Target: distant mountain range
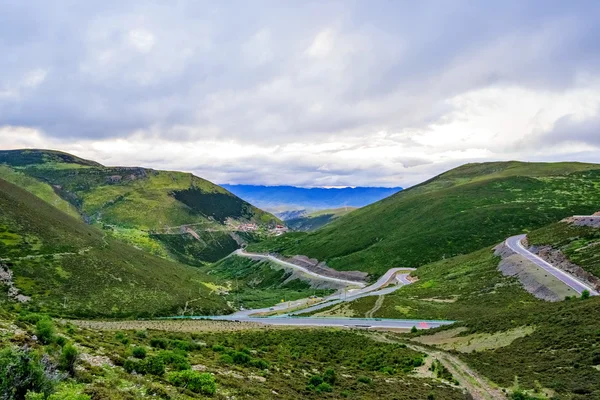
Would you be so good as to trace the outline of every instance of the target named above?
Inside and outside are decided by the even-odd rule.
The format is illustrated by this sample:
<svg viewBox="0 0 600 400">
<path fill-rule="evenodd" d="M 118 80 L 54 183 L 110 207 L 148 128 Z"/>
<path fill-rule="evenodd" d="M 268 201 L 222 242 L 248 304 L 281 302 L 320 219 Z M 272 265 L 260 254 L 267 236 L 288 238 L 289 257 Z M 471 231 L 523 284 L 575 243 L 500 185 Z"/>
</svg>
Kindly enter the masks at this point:
<svg viewBox="0 0 600 400">
<path fill-rule="evenodd" d="M 402 190 L 401 187 L 388 188 L 382 187 L 328 188 L 305 188 L 290 186 L 231 185 L 225 184 L 221 186 L 237 196 L 261 208 L 274 212 L 279 212 L 289 210 L 316 210 L 349 207 L 362 207 L 370 204 L 392 195 Z"/>
</svg>

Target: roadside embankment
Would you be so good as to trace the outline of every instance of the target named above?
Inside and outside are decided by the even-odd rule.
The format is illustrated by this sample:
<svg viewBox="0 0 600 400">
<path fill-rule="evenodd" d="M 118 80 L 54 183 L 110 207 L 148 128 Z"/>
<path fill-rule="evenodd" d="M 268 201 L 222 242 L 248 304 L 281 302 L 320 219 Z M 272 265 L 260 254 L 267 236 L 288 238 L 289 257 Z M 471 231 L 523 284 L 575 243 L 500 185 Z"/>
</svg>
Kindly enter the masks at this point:
<svg viewBox="0 0 600 400">
<path fill-rule="evenodd" d="M 558 279 L 526 258 L 514 252 L 504 242 L 495 248 L 495 255 L 500 256 L 501 260 L 498 266 L 499 271 L 506 276 L 512 276 L 518 279 L 523 288 L 537 298 L 547 301 L 561 301 L 567 296 L 578 295 L 575 291 Z"/>
</svg>

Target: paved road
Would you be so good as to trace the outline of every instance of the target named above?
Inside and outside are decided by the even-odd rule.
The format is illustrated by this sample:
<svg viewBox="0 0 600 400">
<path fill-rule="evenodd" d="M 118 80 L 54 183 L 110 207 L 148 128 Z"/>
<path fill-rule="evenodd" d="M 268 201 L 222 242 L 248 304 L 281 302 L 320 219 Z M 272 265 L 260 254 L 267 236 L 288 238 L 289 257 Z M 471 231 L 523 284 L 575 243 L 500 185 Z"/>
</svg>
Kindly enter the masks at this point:
<svg viewBox="0 0 600 400">
<path fill-rule="evenodd" d="M 289 262 L 284 261 L 270 255 L 266 255 L 255 253 L 249 253 L 241 249 L 239 249 L 234 252 L 235 255 L 256 259 L 260 259 L 267 260 L 286 267 L 295 269 L 314 277 L 326 281 L 330 281 L 343 284 L 347 286 L 353 286 L 364 287 L 366 283 L 348 280 L 325 276 L 311 271 L 306 268 L 299 266 Z"/>
<path fill-rule="evenodd" d="M 531 261 L 548 272 L 580 294 L 585 290 L 589 291 L 591 295 L 597 296 L 599 294 L 592 288 L 575 277 L 556 267 L 555 267 L 538 256 L 525 249 L 521 242 L 527 236 L 523 234 L 524 235 L 519 235 L 508 238 L 505 243 L 510 249 Z"/>
<path fill-rule="evenodd" d="M 212 320 L 223 320 L 245 322 L 253 322 L 267 325 L 282 326 L 309 326 L 332 327 L 376 328 L 410 329 L 414 326 L 418 329 L 428 329 L 451 324 L 455 321 L 416 320 L 382 319 L 341 318 L 333 317 L 269 317 L 265 318 L 245 317 L 236 317 L 230 315 L 226 316 L 222 316 L 208 317 Z M 206 319 L 207 317 L 190 317 L 193 319 Z"/>
</svg>

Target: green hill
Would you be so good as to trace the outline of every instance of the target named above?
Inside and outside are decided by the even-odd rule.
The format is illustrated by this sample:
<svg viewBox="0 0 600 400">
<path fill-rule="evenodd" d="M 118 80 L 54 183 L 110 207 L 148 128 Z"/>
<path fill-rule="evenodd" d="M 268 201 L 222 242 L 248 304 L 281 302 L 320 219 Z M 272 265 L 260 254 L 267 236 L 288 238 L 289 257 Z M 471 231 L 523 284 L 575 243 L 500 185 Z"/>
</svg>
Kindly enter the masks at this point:
<svg viewBox="0 0 600 400">
<path fill-rule="evenodd" d="M 468 253 L 496 243 L 511 235 L 532 230 L 574 214 L 588 214 L 596 211 L 600 202 L 600 165 L 576 163 L 544 163 L 496 162 L 495 163 L 469 164 L 447 172 L 421 184 L 351 213 L 336 220 L 313 233 L 293 233 L 249 247 L 254 251 L 276 251 L 288 255 L 301 254 L 326 261 L 330 267 L 340 270 L 364 270 L 377 277 L 391 267 L 416 267 L 445 258 Z"/>
<path fill-rule="evenodd" d="M 289 228 L 295 231 L 299 231 L 308 232 L 316 230 L 342 216 L 347 214 L 357 209 L 354 207 L 342 207 L 344 208 L 322 210 L 311 213 L 305 216 L 286 220 L 285 223 Z"/>
<path fill-rule="evenodd" d="M 276 218 L 244 201 L 217 185 L 188 173 L 164 171 L 133 167 L 108 167 L 64 153 L 42 150 L 16 150 L 12 151 L 0 151 L 0 177 L 20 186 L 72 215 L 79 213 L 86 222 L 100 225 L 114 236 L 162 257 L 174 256 L 170 244 L 182 240 L 191 233 L 183 226 L 188 226 L 201 236 L 204 231 L 211 231 L 211 241 L 200 240 L 203 251 L 196 254 L 200 261 L 212 262 L 230 253 L 232 248 L 237 248 L 237 244 L 230 234 L 233 226 L 242 222 L 254 222 L 264 226 L 278 222 Z M 151 234 L 174 235 L 170 240 L 160 240 Z M 205 254 L 210 254 L 209 258 L 202 258 Z"/>
<path fill-rule="evenodd" d="M 0 268 L 5 290 L 13 291 L 12 296 L 20 295 L 30 297 L 30 302 L 23 298 L 25 307 L 59 315 L 81 317 L 125 317 L 175 314 L 189 302 L 189 307 L 199 312 L 226 312 L 230 309 L 222 298 L 212 293 L 212 279 L 202 273 L 198 269 L 158 258 L 106 236 L 105 233 L 66 214 L 26 191 L 0 178 Z"/>
</svg>

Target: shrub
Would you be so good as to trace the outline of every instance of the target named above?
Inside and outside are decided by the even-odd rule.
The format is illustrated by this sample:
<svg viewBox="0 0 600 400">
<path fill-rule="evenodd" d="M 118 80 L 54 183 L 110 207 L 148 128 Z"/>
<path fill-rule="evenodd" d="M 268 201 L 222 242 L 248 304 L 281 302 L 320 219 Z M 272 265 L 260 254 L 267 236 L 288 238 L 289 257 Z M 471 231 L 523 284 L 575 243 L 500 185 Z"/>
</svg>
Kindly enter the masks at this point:
<svg viewBox="0 0 600 400">
<path fill-rule="evenodd" d="M 55 333 L 55 328 L 53 322 L 48 318 L 43 318 L 37 321 L 36 326 L 35 333 L 38 339 L 41 343 L 46 344 L 52 343 L 54 339 Z"/>
<path fill-rule="evenodd" d="M 317 392 L 332 392 L 333 390 L 330 384 L 323 382 L 316 387 Z"/>
<path fill-rule="evenodd" d="M 223 364 L 233 364 L 233 359 L 230 355 L 226 354 L 222 354 L 219 359 L 219 362 Z"/>
<path fill-rule="evenodd" d="M 143 372 L 141 373 L 159 376 L 164 375 L 165 371 L 165 365 L 163 359 L 160 357 L 156 356 L 154 357 L 148 357 L 143 361 L 141 363 L 143 367 Z"/>
<path fill-rule="evenodd" d="M 509 398 L 511 400 L 536 400 L 536 398 L 526 393 L 519 390 L 518 390 L 514 392 L 509 396 Z"/>
<path fill-rule="evenodd" d="M 334 385 L 337 379 L 336 373 L 335 370 L 331 369 L 328 369 L 324 372 L 323 377 L 324 382 L 325 382 L 331 385 Z"/>
<path fill-rule="evenodd" d="M 251 357 L 247 354 L 243 352 L 234 352 L 232 355 L 233 362 L 237 364 L 246 364 L 250 361 Z"/>
<path fill-rule="evenodd" d="M 212 350 L 215 352 L 223 352 L 225 349 L 225 347 L 221 345 L 217 344 L 216 344 L 212 346 Z"/>
<path fill-rule="evenodd" d="M 5 399 L 23 399 L 29 391 L 34 393 L 39 393 L 46 397 L 53 391 L 54 384 L 58 379 L 52 368 L 46 360 L 40 360 L 32 353 L 26 349 L 7 348 L 0 351 L 0 385 L 0 398 Z"/>
<path fill-rule="evenodd" d="M 73 375 L 75 371 L 75 366 L 78 356 L 78 351 L 70 342 L 63 347 L 61 354 L 59 364 L 61 369 L 67 372 L 71 375 Z"/>
<path fill-rule="evenodd" d="M 147 357 L 146 359 L 138 361 L 139 360 L 127 359 L 123 364 L 123 368 L 129 373 L 135 372 L 141 374 L 149 374 L 153 375 L 160 376 L 164 375 L 165 371 L 165 364 L 162 358 L 157 356 L 152 357 Z"/>
<path fill-rule="evenodd" d="M 168 345 L 168 343 L 166 339 L 162 338 L 152 338 L 150 342 L 150 345 L 155 348 L 163 349 L 167 349 Z"/>
<path fill-rule="evenodd" d="M 177 352 L 169 351 L 161 351 L 158 356 L 162 359 L 165 364 L 169 364 L 173 369 L 178 370 L 187 370 L 191 368 L 191 366 L 187 359 L 185 355 Z"/>
<path fill-rule="evenodd" d="M 323 379 L 321 376 L 317 375 L 313 375 L 310 379 L 308 384 L 316 387 L 323 383 Z"/>
<path fill-rule="evenodd" d="M 135 336 L 139 338 L 147 338 L 148 335 L 147 330 L 138 330 L 136 331 L 135 332 Z"/>
<path fill-rule="evenodd" d="M 252 359 L 250 360 L 250 364 L 253 368 L 254 367 L 261 369 L 268 369 L 270 364 L 266 361 L 261 359 Z"/>
<path fill-rule="evenodd" d="M 196 371 L 188 370 L 169 373 L 168 380 L 174 385 L 180 387 L 184 387 L 194 392 L 209 395 L 214 395 L 216 392 L 216 382 L 214 376 L 209 373 L 200 373 Z"/>
<path fill-rule="evenodd" d="M 581 297 L 583 299 L 588 299 L 590 296 L 590 292 L 588 290 L 584 290 L 583 292 L 582 290 Z"/>
<path fill-rule="evenodd" d="M 418 331 L 419 330 L 415 327 L 417 326 L 413 326 L 411 329 L 411 333 L 417 333 Z"/>
<path fill-rule="evenodd" d="M 54 342 L 55 340 L 55 343 L 62 347 L 67 343 L 67 338 L 59 335 L 60 336 L 56 336 Z"/>
<path fill-rule="evenodd" d="M 359 376 L 357 379 L 357 381 L 361 383 L 370 384 L 372 382 L 371 378 L 364 376 Z"/>
<path fill-rule="evenodd" d="M 143 347 L 134 347 L 132 351 L 133 358 L 134 357 L 139 359 L 143 359 L 146 357 L 147 353 L 145 348 Z"/>
</svg>

